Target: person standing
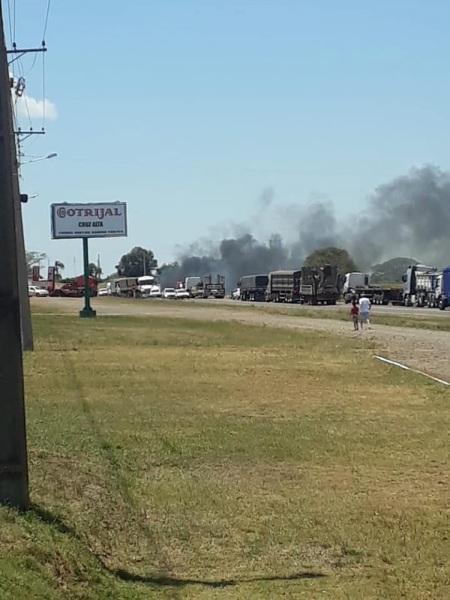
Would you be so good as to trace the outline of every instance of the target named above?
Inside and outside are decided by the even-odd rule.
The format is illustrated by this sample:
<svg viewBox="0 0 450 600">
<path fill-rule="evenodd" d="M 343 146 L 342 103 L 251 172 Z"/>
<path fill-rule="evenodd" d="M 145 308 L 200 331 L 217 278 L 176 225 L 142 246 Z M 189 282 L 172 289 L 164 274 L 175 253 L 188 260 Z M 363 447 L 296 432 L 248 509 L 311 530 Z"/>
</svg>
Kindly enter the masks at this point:
<svg viewBox="0 0 450 600">
<path fill-rule="evenodd" d="M 353 299 L 351 308 L 350 312 L 354 327 L 354 330 L 357 331 L 359 330 L 359 307 L 356 301 L 356 299 Z"/>
<path fill-rule="evenodd" d="M 370 327 L 369 317 L 371 305 L 370 300 L 363 294 L 359 300 L 359 321 L 362 330 L 365 324 L 368 327 Z"/>
</svg>

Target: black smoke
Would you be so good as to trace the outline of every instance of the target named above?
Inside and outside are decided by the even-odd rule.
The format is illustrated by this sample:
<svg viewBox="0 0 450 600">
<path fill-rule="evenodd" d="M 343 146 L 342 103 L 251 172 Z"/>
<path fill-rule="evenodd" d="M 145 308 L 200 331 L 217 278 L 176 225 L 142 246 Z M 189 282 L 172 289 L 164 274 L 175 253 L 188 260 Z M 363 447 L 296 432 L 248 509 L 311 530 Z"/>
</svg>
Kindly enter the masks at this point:
<svg viewBox="0 0 450 600">
<path fill-rule="evenodd" d="M 343 248 L 349 252 L 360 269 L 368 270 L 376 263 L 397 256 L 410 256 L 428 264 L 441 266 L 450 264 L 450 173 L 433 166 L 412 169 L 408 174 L 378 187 L 370 198 L 364 211 L 346 220 L 351 225 L 339 223 L 332 202 L 315 202 L 311 204 L 290 206 L 277 205 L 272 187 L 264 190 L 258 202 L 258 212 L 252 217 L 250 224 L 235 226 L 238 231 L 248 229 L 246 233 L 216 241 L 209 241 L 206 248 L 197 243 L 179 256 L 178 262 L 163 270 L 162 280 L 172 285 L 190 275 L 197 276 L 220 273 L 226 276 L 228 289 L 232 288 L 243 274 L 266 273 L 276 269 L 300 267 L 305 257 L 316 249 L 331 246 Z M 279 233 L 272 234 L 266 242 L 259 241 L 253 228 L 258 229 L 264 220 L 278 223 Z"/>
</svg>

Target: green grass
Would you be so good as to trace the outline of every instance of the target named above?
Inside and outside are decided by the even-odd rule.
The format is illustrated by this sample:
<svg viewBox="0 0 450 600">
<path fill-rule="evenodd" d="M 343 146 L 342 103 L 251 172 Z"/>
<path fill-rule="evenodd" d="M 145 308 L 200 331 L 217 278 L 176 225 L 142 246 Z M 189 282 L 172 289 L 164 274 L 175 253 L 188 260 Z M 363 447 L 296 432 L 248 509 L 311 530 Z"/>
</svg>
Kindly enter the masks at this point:
<svg viewBox="0 0 450 600">
<path fill-rule="evenodd" d="M 0 598 L 12 598 L 299 598 L 446 598 L 445 559 L 448 541 L 446 535 L 448 393 L 435 384 L 375 362 L 369 341 L 343 339 L 321 333 L 289 331 L 224 323 L 195 322 L 176 319 L 103 317 L 90 323 L 71 316 L 35 316 L 36 352 L 26 356 L 26 371 L 32 510 L 23 514 L 0 509 Z"/>
</svg>

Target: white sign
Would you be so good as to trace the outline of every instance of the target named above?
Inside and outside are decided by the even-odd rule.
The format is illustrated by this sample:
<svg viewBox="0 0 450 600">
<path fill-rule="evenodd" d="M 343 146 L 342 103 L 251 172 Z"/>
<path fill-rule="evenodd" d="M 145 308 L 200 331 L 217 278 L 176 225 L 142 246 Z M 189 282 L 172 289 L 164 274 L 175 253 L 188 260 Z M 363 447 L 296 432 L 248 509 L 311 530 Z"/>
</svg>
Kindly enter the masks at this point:
<svg viewBox="0 0 450 600">
<path fill-rule="evenodd" d="M 67 203 L 51 205 L 51 213 L 52 235 L 53 239 L 76 238 L 119 237 L 127 236 L 127 207 L 126 203 L 120 202 L 108 203 L 70 204 Z"/>
</svg>

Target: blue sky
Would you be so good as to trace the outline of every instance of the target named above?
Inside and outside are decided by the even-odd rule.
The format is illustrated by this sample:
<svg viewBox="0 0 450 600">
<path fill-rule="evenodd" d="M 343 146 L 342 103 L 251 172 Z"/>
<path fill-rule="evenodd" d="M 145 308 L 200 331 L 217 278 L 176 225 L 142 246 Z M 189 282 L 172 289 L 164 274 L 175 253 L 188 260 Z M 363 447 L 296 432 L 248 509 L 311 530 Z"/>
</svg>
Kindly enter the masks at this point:
<svg viewBox="0 0 450 600">
<path fill-rule="evenodd" d="M 250 222 L 263 189 L 273 188 L 278 206 L 305 205 L 319 197 L 333 203 L 338 217 L 345 220 L 361 208 L 376 186 L 421 165 L 433 163 L 447 169 L 450 108 L 450 79 L 448 75 L 450 1 L 378 0 L 374 2 L 323 0 L 188 0 L 72 1 L 52 0 L 47 37 L 46 96 L 55 104 L 58 117 L 47 122 L 47 136 L 36 136 L 23 150 L 33 156 L 57 152 L 57 159 L 23 165 L 22 191 L 40 195 L 24 207 L 27 249 L 45 252 L 66 264 L 68 274 L 81 270 L 81 241 L 50 241 L 49 206 L 52 202 L 128 201 L 129 238 L 91 242 L 92 259 L 100 253 L 104 272 L 111 272 L 121 255 L 136 244 L 153 249 L 160 262 L 175 258 L 177 248 L 203 237 L 220 236 L 230 223 Z M 18 45 L 40 44 L 47 0 L 16 0 L 16 38 Z M 40 59 L 28 80 L 28 93 L 38 99 L 42 96 Z M 31 56 L 24 64 L 25 72 L 31 64 Z"/>
</svg>

